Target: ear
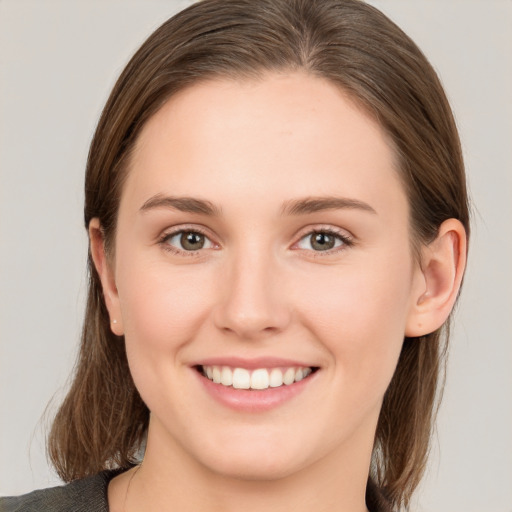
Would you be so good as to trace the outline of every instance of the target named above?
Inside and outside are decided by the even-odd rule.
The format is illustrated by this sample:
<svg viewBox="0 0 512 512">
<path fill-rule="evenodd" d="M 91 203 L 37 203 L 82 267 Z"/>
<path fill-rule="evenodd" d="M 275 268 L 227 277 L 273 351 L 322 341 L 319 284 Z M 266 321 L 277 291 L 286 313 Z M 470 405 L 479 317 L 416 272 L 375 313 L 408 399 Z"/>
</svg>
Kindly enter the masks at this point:
<svg viewBox="0 0 512 512">
<path fill-rule="evenodd" d="M 455 303 L 461 284 L 466 264 L 467 239 L 465 229 L 461 222 L 455 219 L 449 219 L 441 224 L 436 239 L 421 249 L 421 263 L 418 268 L 414 286 L 413 300 L 407 321 L 405 336 L 410 337 L 416 337 L 428 334 L 440 328 L 448 317 Z"/>
<path fill-rule="evenodd" d="M 89 228 L 89 235 L 91 255 L 97 272 L 100 278 L 102 286 L 104 298 L 110 318 L 110 324 L 112 332 L 121 337 L 124 333 L 120 304 L 117 288 L 115 282 L 115 275 L 111 263 L 106 255 L 103 232 L 98 218 L 94 218 L 90 221 Z"/>
</svg>

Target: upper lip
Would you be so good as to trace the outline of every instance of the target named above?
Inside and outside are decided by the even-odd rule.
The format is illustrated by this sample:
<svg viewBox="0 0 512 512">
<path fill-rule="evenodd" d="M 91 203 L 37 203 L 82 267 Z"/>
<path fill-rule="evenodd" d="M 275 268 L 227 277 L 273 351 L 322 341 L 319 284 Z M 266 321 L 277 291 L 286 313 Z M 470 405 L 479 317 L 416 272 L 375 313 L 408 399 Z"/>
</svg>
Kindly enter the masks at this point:
<svg viewBox="0 0 512 512">
<path fill-rule="evenodd" d="M 226 366 L 234 368 L 256 369 L 261 368 L 292 367 L 308 367 L 312 368 L 317 366 L 300 361 L 284 358 L 271 357 L 243 358 L 234 356 L 224 357 L 217 356 L 215 357 L 202 359 L 192 364 L 191 366 Z"/>
</svg>

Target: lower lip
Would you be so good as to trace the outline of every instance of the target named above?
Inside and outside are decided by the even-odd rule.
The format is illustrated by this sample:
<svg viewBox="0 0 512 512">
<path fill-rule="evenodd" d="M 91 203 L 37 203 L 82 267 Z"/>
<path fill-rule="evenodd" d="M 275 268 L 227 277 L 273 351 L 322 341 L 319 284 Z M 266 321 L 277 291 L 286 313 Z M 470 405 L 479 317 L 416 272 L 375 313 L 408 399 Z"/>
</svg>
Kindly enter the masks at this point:
<svg viewBox="0 0 512 512">
<path fill-rule="evenodd" d="M 194 370 L 204 388 L 212 397 L 223 405 L 235 410 L 242 412 L 263 412 L 280 406 L 296 397 L 306 389 L 316 378 L 318 371 L 301 380 L 290 385 L 284 385 L 274 388 L 268 388 L 264 390 L 243 390 L 214 383 L 206 377 Z"/>
</svg>

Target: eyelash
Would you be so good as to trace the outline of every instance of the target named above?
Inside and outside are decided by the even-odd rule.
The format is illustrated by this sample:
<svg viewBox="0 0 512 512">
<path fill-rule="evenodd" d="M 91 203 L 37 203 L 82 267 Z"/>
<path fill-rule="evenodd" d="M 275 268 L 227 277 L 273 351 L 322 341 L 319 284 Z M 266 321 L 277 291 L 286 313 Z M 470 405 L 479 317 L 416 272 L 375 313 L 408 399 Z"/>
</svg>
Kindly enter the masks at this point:
<svg viewBox="0 0 512 512">
<path fill-rule="evenodd" d="M 207 233 L 200 229 L 196 227 L 192 228 L 185 228 L 187 227 L 176 230 L 162 234 L 164 235 L 157 241 L 162 247 L 165 250 L 174 254 L 182 256 L 197 256 L 201 250 L 191 251 L 187 251 L 178 249 L 167 242 L 178 234 L 186 233 L 190 233 L 199 234 L 209 239 Z"/>
<path fill-rule="evenodd" d="M 324 257 L 332 256 L 341 252 L 354 245 L 354 241 L 352 237 L 337 230 L 333 228 L 325 227 L 327 228 L 321 228 L 313 229 L 307 232 L 300 237 L 299 241 L 294 244 L 295 245 L 304 239 L 312 236 L 316 234 L 326 234 L 332 236 L 338 240 L 343 243 L 338 247 L 330 249 L 324 251 L 320 251 L 308 250 L 313 258 Z"/>
<path fill-rule="evenodd" d="M 295 245 L 304 239 L 312 236 L 316 234 L 326 234 L 334 237 L 342 242 L 341 246 L 329 250 L 321 251 L 308 250 L 314 258 L 331 256 L 340 252 L 354 245 L 353 237 L 345 235 L 335 229 L 326 227 L 327 228 L 321 228 L 313 229 L 303 234 Z M 157 243 L 161 245 L 163 249 L 174 254 L 182 256 L 197 256 L 202 250 L 191 251 L 181 250 L 169 244 L 168 241 L 178 234 L 189 233 L 199 234 L 210 240 L 206 232 L 197 227 L 187 229 L 186 227 L 173 231 L 164 233 Z"/>
</svg>

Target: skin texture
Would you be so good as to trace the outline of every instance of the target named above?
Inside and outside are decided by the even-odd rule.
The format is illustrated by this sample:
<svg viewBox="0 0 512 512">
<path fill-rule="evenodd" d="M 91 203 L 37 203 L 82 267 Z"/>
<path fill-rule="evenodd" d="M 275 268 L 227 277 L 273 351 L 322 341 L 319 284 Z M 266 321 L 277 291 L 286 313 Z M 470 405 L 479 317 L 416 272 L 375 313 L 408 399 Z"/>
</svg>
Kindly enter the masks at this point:
<svg viewBox="0 0 512 512">
<path fill-rule="evenodd" d="M 324 80 L 298 73 L 266 76 L 257 81 L 216 80 L 193 86 L 172 97 L 147 123 L 138 139 L 121 199 L 114 255 L 106 256 L 97 219 L 90 226 L 92 254 L 101 277 L 114 332 L 125 337 L 129 363 L 136 386 L 151 412 L 147 449 L 142 468 L 115 478 L 108 491 L 112 510 L 307 510 L 365 511 L 364 496 L 375 430 L 383 396 L 395 369 L 404 335 L 415 336 L 433 331 L 444 322 L 454 302 L 464 268 L 465 240 L 462 225 L 451 218 L 442 225 L 437 240 L 422 249 L 422 265 L 412 256 L 407 199 L 395 168 L 392 148 L 379 126 L 356 107 L 340 89 Z M 205 390 L 193 365 L 210 357 L 239 357 L 249 359 L 266 356 L 290 359 L 319 368 L 297 396 L 265 412 L 236 411 L 216 402 Z M 283 204 L 300 199 L 325 196 L 353 199 L 371 208 L 334 208 L 296 215 L 282 214 Z M 192 197 L 212 202 L 220 211 L 218 216 L 184 212 L 165 206 L 141 209 L 151 197 Z M 206 236 L 204 249 L 187 253 L 175 237 L 163 237 L 178 230 L 201 230 Z M 333 230 L 349 240 L 328 251 L 314 250 L 309 234 L 327 229 Z"/>
</svg>

